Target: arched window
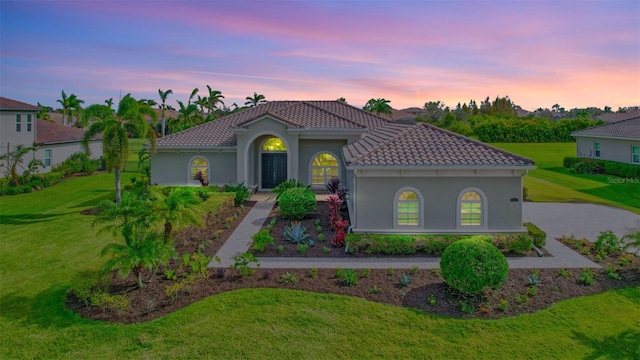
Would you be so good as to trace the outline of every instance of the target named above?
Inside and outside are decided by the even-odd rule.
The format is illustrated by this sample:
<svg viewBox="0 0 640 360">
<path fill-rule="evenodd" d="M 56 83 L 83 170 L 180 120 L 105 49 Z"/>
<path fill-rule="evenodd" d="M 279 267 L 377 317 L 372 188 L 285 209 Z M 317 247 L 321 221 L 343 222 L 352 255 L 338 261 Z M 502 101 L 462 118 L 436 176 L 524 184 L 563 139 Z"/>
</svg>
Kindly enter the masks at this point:
<svg viewBox="0 0 640 360">
<path fill-rule="evenodd" d="M 335 156 L 329 153 L 321 153 L 316 156 L 312 161 L 311 168 L 311 183 L 314 185 L 323 185 L 327 183 L 334 177 L 339 177 L 339 165 L 338 161 Z"/>
<path fill-rule="evenodd" d="M 458 202 L 458 227 L 477 227 L 486 228 L 486 203 L 484 194 L 478 189 L 465 189 L 460 194 Z"/>
<path fill-rule="evenodd" d="M 276 137 L 271 137 L 267 139 L 264 142 L 262 146 L 262 150 L 266 152 L 276 152 L 287 151 L 286 146 L 282 140 Z"/>
<path fill-rule="evenodd" d="M 416 189 L 410 188 L 404 188 L 397 191 L 394 201 L 394 227 L 419 227 L 422 225 L 423 209 L 423 199 L 420 193 Z"/>
<path fill-rule="evenodd" d="M 199 183 L 199 180 L 196 180 L 198 173 L 201 173 L 201 178 L 207 181 L 209 180 L 209 166 L 208 162 L 205 158 L 201 157 L 196 157 L 191 160 L 189 170 L 190 168 L 190 183 L 196 184 Z"/>
</svg>

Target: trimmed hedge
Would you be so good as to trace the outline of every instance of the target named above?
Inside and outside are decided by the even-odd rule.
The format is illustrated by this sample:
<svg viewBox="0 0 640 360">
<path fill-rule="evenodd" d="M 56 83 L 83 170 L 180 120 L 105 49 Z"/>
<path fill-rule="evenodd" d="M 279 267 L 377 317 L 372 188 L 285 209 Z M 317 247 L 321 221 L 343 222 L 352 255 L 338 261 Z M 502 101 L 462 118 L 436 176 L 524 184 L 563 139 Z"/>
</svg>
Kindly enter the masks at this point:
<svg viewBox="0 0 640 360">
<path fill-rule="evenodd" d="M 571 169 L 576 173 L 589 173 L 593 174 L 602 173 L 610 175 L 629 178 L 633 177 L 636 178 L 640 178 L 640 165 L 629 164 L 618 162 L 599 159 L 570 157 L 565 157 L 563 160 L 563 167 Z"/>
<path fill-rule="evenodd" d="M 313 213 L 316 211 L 316 202 L 317 204 L 315 193 L 309 189 L 304 187 L 294 187 L 283 192 L 280 196 L 278 201 L 280 213 L 284 219 L 300 220 Z"/>
<path fill-rule="evenodd" d="M 346 241 L 348 252 L 352 254 L 360 253 L 367 254 L 404 255 L 414 254 L 441 255 L 446 249 L 450 245 L 456 242 L 470 237 L 470 235 L 409 235 L 387 234 L 357 234 L 351 233 L 347 234 Z M 519 233 L 515 234 L 495 234 L 487 235 L 485 239 L 504 253 L 525 254 L 530 251 L 534 242 L 533 238 L 528 234 Z"/>
<path fill-rule="evenodd" d="M 497 289 L 506 281 L 509 267 L 505 256 L 494 246 L 489 243 L 490 239 L 485 235 L 479 235 L 458 241 L 447 248 L 442 255 L 440 263 L 443 278 L 448 285 L 460 291 L 470 294 L 478 294 L 483 292 L 485 288 Z"/>
<path fill-rule="evenodd" d="M 59 172 L 51 172 L 49 173 L 32 175 L 30 178 L 19 177 L 20 185 L 16 186 L 12 185 L 8 178 L 1 179 L 0 184 L 0 195 L 15 195 L 24 193 L 28 193 L 40 190 L 47 187 L 52 186 L 60 182 L 63 178 L 63 174 Z"/>
<path fill-rule="evenodd" d="M 547 234 L 534 224 L 530 222 L 526 222 L 523 224 L 528 230 L 528 234 L 533 240 L 533 244 L 537 247 L 544 247 L 546 244 L 546 238 Z"/>
</svg>

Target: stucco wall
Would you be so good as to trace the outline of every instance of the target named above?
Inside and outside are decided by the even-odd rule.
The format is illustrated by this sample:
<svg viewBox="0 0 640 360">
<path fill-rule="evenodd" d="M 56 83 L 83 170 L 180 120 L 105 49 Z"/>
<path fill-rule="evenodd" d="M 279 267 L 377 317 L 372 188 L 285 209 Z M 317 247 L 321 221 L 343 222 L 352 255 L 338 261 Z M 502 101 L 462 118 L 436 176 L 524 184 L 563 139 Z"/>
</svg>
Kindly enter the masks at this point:
<svg viewBox="0 0 640 360">
<path fill-rule="evenodd" d="M 6 154 L 8 146 L 9 144 L 9 151 L 13 151 L 16 145 L 22 145 L 26 147 L 33 146 L 35 135 L 36 117 L 34 112 L 0 111 L 0 154 Z M 16 132 L 16 114 L 21 114 L 21 132 Z M 31 113 L 32 123 L 32 127 L 30 132 L 27 131 L 27 115 Z"/>
<path fill-rule="evenodd" d="M 456 228 L 457 216 L 457 200 L 462 190 L 472 187 L 477 188 L 483 191 L 487 200 L 487 231 L 522 231 L 522 188 L 520 175 L 512 177 L 357 177 L 355 188 L 352 200 L 357 211 L 354 232 L 379 232 L 383 231 L 404 232 L 458 232 L 465 231 Z M 419 191 L 424 199 L 423 229 L 408 229 L 394 230 L 394 199 L 396 192 L 404 187 L 412 187 Z M 511 198 L 516 198 L 518 202 L 512 202 Z"/>
<path fill-rule="evenodd" d="M 50 144 L 38 145 L 35 157 L 45 162 L 45 150 L 51 150 L 51 166 L 39 169 L 40 173 L 50 172 L 53 166 L 55 166 L 61 163 L 74 153 L 79 152 L 84 152 L 84 148 L 82 147 L 81 142 L 70 142 L 72 143 Z M 102 141 L 100 140 L 89 141 L 90 158 L 97 159 L 101 157 L 103 153 Z"/>
<path fill-rule="evenodd" d="M 614 161 L 632 164 L 631 149 L 632 145 L 640 146 L 640 141 L 611 139 L 584 137 L 577 137 L 576 139 L 577 157 L 591 158 L 595 158 L 595 142 L 600 142 L 600 151 L 601 153 L 599 159 Z"/>
<path fill-rule="evenodd" d="M 190 166 L 192 159 L 198 156 L 205 158 L 209 163 L 209 180 L 211 185 L 222 185 L 231 183 L 236 184 L 236 151 L 219 151 L 215 150 L 211 151 L 194 151 L 180 150 L 179 152 L 175 151 L 159 151 L 151 156 L 151 183 L 162 185 L 199 185 L 199 182 L 195 181 L 190 178 Z"/>
</svg>

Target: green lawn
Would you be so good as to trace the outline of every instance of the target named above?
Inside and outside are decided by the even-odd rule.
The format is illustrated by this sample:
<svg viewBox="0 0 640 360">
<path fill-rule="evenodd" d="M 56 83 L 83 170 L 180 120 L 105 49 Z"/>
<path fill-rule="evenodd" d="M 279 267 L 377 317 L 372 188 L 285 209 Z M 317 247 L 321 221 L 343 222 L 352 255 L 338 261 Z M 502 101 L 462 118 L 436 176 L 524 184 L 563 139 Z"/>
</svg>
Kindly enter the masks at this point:
<svg viewBox="0 0 640 360">
<path fill-rule="evenodd" d="M 89 217 L 78 212 L 113 196 L 113 173 L 73 179 L 36 193 L 0 198 L 0 359 L 43 358 L 96 359 L 127 358 L 217 358 L 225 359 L 376 358 L 536 359 L 559 358 L 636 359 L 640 356 L 640 288 L 621 290 L 562 302 L 536 314 L 491 321 L 450 319 L 349 297 L 278 289 L 249 289 L 212 296 L 168 316 L 144 324 L 118 325 L 82 319 L 64 308 L 64 300 L 70 278 L 81 268 L 101 265 L 104 260 L 98 257 L 100 249 L 112 240 L 108 234 L 96 236 Z"/>
<path fill-rule="evenodd" d="M 609 179 L 616 177 L 605 175 L 585 175 L 575 174 L 562 167 L 564 156 L 575 156 L 575 143 L 499 143 L 492 145 L 534 160 L 538 169 L 530 171 L 524 179 L 524 186 L 527 187 L 530 199 L 543 202 L 584 202 L 595 203 L 613 206 L 640 213 L 640 185 L 631 183 L 610 183 Z"/>
</svg>

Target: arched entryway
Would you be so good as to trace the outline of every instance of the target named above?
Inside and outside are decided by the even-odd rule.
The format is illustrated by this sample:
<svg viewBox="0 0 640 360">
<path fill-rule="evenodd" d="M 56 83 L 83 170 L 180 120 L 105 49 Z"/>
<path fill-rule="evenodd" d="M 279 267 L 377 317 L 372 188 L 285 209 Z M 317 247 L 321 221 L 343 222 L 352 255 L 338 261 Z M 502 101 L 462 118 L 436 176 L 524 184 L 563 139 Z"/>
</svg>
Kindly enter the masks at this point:
<svg viewBox="0 0 640 360">
<path fill-rule="evenodd" d="M 287 149 L 285 144 L 281 139 L 272 136 L 266 138 L 263 142 L 261 148 L 261 189 L 272 189 L 287 179 Z"/>
</svg>

